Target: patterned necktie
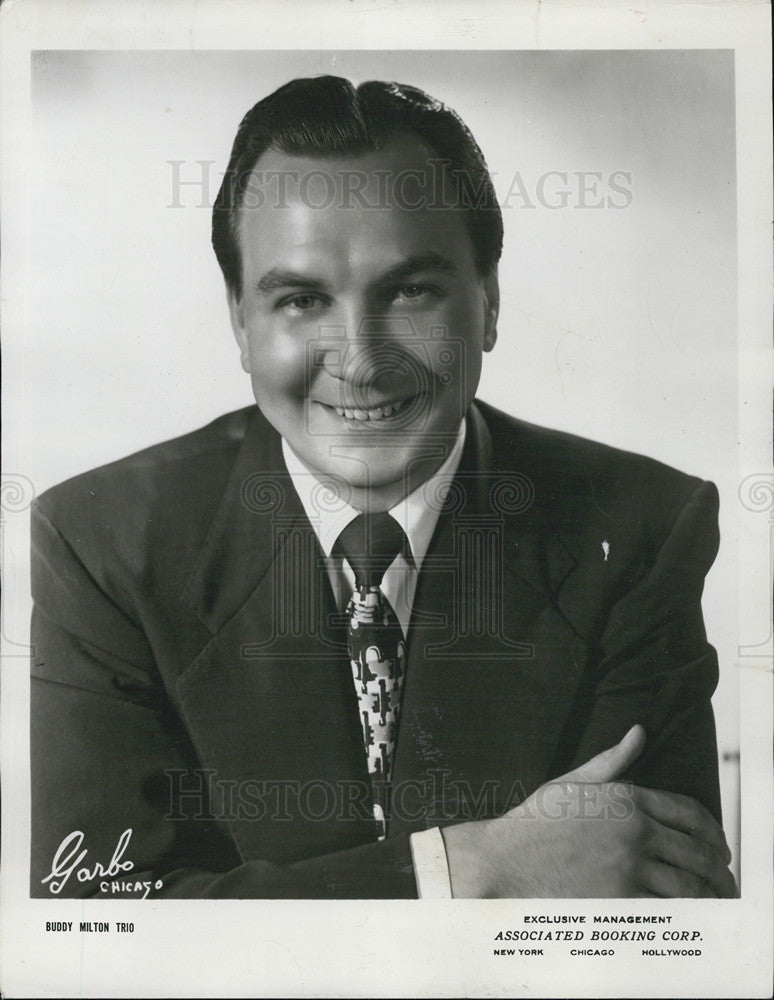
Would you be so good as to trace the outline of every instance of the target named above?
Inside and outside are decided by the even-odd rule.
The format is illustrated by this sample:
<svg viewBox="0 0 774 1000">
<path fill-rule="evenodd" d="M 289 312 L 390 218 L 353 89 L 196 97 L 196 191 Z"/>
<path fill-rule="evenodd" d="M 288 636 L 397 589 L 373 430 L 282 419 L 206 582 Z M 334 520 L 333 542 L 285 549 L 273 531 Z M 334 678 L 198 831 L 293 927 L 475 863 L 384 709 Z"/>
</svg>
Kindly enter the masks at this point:
<svg viewBox="0 0 774 1000">
<path fill-rule="evenodd" d="M 360 514 L 341 533 L 334 547 L 334 555 L 344 555 L 355 573 L 355 589 L 347 607 L 347 644 L 358 700 L 369 774 L 374 798 L 374 813 L 380 840 L 386 836 L 386 818 L 389 812 L 387 796 L 399 716 L 402 680 L 405 669 L 405 644 L 402 630 L 394 611 L 381 589 L 382 577 L 399 552 L 406 551 L 407 539 L 402 529 L 387 512 L 373 515 Z"/>
</svg>

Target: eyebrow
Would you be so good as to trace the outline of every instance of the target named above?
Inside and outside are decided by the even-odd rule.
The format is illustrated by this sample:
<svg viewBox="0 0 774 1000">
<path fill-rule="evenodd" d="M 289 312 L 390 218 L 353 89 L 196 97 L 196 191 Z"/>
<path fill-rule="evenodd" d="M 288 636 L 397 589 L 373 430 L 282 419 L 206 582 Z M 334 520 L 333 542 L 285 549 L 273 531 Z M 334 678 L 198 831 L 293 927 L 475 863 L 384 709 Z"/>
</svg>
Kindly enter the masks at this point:
<svg viewBox="0 0 774 1000">
<path fill-rule="evenodd" d="M 316 289 L 322 288 L 325 283 L 321 280 L 298 272 L 273 268 L 264 274 L 256 284 L 257 291 L 266 295 L 278 289 L 289 287 L 306 287 Z"/>
<path fill-rule="evenodd" d="M 458 271 L 457 266 L 449 259 L 435 252 L 429 252 L 410 256 L 381 274 L 372 284 L 381 285 L 400 280 L 422 271 L 437 271 L 455 275 Z M 256 290 L 262 294 L 268 294 L 279 289 L 293 287 L 301 287 L 319 290 L 323 289 L 326 283 L 322 279 L 296 271 L 272 268 L 261 277 L 256 284 Z"/>
<path fill-rule="evenodd" d="M 458 271 L 457 266 L 449 259 L 435 252 L 429 252 L 423 254 L 411 255 L 399 264 L 383 273 L 375 283 L 382 284 L 405 278 L 419 272 L 428 271 L 438 271 L 455 275 Z"/>
</svg>

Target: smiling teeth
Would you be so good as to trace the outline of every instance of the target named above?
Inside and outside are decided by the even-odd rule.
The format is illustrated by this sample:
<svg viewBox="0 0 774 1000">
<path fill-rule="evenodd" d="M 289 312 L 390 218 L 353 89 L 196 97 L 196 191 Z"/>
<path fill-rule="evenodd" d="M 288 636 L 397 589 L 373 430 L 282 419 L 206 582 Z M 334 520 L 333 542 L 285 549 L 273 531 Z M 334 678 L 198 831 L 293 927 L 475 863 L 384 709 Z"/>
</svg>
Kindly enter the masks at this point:
<svg viewBox="0 0 774 1000">
<path fill-rule="evenodd" d="M 405 401 L 401 401 L 367 410 L 363 409 L 352 409 L 335 407 L 337 414 L 346 418 L 361 421 L 373 421 L 380 420 L 391 415 L 399 410 Z"/>
</svg>

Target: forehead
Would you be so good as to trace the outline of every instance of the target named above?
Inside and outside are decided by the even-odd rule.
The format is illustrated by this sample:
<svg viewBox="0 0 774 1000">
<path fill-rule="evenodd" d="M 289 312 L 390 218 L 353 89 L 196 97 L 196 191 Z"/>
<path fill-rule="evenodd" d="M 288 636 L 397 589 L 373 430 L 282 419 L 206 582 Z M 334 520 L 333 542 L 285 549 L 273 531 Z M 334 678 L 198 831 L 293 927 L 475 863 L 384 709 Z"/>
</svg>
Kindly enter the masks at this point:
<svg viewBox="0 0 774 1000">
<path fill-rule="evenodd" d="M 473 267 L 473 253 L 463 209 L 457 207 L 456 190 L 442 162 L 422 138 L 408 133 L 397 137 L 382 149 L 344 158 L 293 156 L 271 148 L 260 157 L 249 178 L 239 219 L 239 238 L 245 272 L 276 265 L 279 259 L 288 264 L 303 263 L 302 258 L 318 258 L 330 262 L 379 266 L 386 258 L 433 252 L 453 257 L 461 267 Z"/>
</svg>

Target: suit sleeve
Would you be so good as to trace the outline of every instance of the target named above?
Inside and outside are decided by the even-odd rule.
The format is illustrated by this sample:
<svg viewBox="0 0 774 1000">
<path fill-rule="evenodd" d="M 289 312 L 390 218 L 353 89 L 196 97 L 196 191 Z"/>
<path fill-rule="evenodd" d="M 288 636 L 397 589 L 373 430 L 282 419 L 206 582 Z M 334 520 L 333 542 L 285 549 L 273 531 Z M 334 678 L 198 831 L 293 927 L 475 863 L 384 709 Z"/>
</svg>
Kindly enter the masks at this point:
<svg viewBox="0 0 774 1000">
<path fill-rule="evenodd" d="M 716 652 L 707 641 L 700 605 L 704 578 L 716 555 L 719 539 L 717 525 L 718 494 L 713 484 L 703 483 L 692 493 L 641 575 L 613 606 L 596 651 L 596 665 L 582 705 L 571 724 L 575 749 L 568 766 L 575 767 L 618 741 L 635 722 L 645 726 L 647 745 L 627 776 L 637 785 L 681 793 L 697 799 L 720 821 L 720 803 L 716 738 L 711 699 L 719 677 Z"/>
<path fill-rule="evenodd" d="M 31 841 L 31 895 L 48 898 L 137 895 L 136 883 L 151 882 L 153 896 L 204 898 L 416 898 L 416 886 L 407 834 L 286 865 L 260 860 L 243 861 L 229 836 L 207 815 L 182 823 L 171 820 L 165 797 L 165 770 L 198 767 L 185 732 L 157 673 L 150 644 L 132 613 L 97 583 L 72 548 L 38 506 L 33 512 L 32 547 L 33 615 L 32 626 L 31 741 L 32 832 Z M 132 830 L 125 850 L 114 858 L 122 833 Z M 52 876 L 53 862 L 59 850 L 58 873 Z"/>
</svg>

